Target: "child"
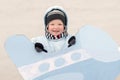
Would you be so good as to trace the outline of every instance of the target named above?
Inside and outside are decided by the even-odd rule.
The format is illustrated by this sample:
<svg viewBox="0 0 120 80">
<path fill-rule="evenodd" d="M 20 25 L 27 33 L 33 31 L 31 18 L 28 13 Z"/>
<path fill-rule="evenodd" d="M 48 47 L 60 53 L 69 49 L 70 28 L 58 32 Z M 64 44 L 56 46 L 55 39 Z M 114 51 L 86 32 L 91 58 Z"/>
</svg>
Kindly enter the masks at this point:
<svg viewBox="0 0 120 80">
<path fill-rule="evenodd" d="M 74 36 L 70 36 L 67 31 L 67 16 L 63 9 L 61 7 L 56 6 L 49 8 L 46 13 L 44 17 L 45 29 L 45 36 L 37 37 L 32 39 L 32 42 L 36 45 L 34 46 L 36 51 L 39 52 L 44 52 L 48 53 L 46 52 L 50 53 L 57 52 L 61 50 L 63 50 L 75 44 L 75 38 Z"/>
</svg>

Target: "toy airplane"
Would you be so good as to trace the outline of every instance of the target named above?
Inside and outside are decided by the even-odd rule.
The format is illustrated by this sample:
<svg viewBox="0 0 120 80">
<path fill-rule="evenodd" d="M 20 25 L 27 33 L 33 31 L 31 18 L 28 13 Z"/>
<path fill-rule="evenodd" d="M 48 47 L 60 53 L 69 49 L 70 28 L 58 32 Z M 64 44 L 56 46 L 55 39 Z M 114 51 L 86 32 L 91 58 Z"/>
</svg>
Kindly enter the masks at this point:
<svg viewBox="0 0 120 80">
<path fill-rule="evenodd" d="M 64 51 L 58 52 L 57 54 L 55 53 L 50 54 L 52 53 L 45 54 L 44 52 L 40 54 L 39 54 L 34 50 L 34 46 L 33 44 L 26 36 L 22 35 L 15 35 L 7 39 L 5 44 L 5 48 L 8 54 L 17 68 L 20 74 L 23 76 L 24 80 L 75 80 L 73 79 L 80 80 L 115 80 L 118 75 L 120 75 L 120 51 L 118 48 L 118 44 L 116 44 L 114 40 L 106 33 L 101 30 L 91 26 L 87 25 L 87 26 L 82 27 L 79 32 L 75 35 L 76 39 L 76 44 L 73 46 L 69 48 Z"/>
</svg>

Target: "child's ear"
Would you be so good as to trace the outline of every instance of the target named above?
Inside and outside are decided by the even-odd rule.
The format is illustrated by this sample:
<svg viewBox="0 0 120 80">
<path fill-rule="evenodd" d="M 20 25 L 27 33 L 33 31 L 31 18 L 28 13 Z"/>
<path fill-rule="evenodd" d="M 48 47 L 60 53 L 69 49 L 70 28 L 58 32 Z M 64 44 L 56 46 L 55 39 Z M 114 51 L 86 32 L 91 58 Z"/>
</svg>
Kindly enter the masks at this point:
<svg viewBox="0 0 120 80">
<path fill-rule="evenodd" d="M 47 24 L 46 28 L 47 27 L 46 29 L 48 30 L 49 26 Z"/>
<path fill-rule="evenodd" d="M 64 26 L 64 31 L 66 28 L 64 24 Z"/>
</svg>

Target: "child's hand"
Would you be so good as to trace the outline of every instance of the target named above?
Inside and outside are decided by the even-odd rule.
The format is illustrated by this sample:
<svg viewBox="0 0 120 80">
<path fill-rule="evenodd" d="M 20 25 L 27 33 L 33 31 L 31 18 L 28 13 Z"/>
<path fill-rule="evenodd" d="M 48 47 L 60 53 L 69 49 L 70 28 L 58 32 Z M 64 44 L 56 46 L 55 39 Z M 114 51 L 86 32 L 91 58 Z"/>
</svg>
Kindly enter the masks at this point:
<svg viewBox="0 0 120 80">
<path fill-rule="evenodd" d="M 42 52 L 43 51 L 47 53 L 47 50 L 45 50 L 43 45 L 40 43 L 35 43 L 35 45 L 34 46 L 36 51 L 38 52 Z"/>
<path fill-rule="evenodd" d="M 75 36 L 72 36 L 68 41 L 68 45 L 69 43 L 68 47 L 69 47 L 75 44 L 76 43 L 76 39 Z"/>
</svg>

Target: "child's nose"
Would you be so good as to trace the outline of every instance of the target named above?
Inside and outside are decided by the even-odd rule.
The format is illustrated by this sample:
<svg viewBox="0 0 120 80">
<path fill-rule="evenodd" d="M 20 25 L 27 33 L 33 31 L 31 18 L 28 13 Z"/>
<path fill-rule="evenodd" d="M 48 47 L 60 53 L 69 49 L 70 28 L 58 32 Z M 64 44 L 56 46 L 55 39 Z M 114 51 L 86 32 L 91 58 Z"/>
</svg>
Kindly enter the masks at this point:
<svg viewBox="0 0 120 80">
<path fill-rule="evenodd" d="M 54 28 L 58 28 L 58 25 L 54 25 Z"/>
</svg>

